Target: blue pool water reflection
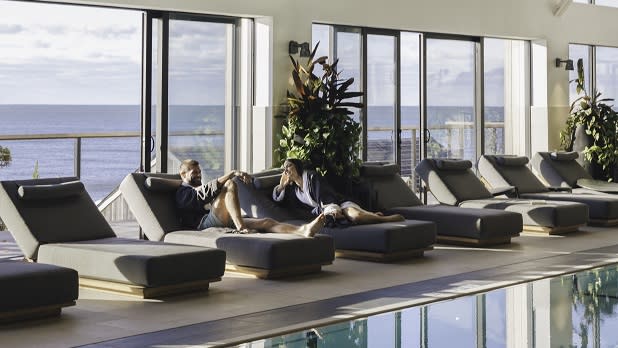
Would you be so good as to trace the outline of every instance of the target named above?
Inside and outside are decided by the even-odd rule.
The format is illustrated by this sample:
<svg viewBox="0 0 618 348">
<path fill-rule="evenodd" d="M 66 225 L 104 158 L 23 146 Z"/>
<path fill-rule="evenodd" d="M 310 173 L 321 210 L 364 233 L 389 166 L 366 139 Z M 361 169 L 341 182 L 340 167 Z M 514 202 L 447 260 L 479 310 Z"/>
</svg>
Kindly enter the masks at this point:
<svg viewBox="0 0 618 348">
<path fill-rule="evenodd" d="M 446 347 L 618 347 L 618 341 L 618 265 L 604 267 L 499 289 L 488 292 L 425 305 L 302 331 L 243 344 L 238 347 Z"/>
</svg>

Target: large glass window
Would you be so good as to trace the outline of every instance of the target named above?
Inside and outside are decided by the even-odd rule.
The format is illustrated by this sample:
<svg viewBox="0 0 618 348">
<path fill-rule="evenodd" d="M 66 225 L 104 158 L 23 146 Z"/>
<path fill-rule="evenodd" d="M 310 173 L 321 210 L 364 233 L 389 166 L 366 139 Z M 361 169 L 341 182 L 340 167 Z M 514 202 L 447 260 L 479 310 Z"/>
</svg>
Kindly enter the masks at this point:
<svg viewBox="0 0 618 348">
<path fill-rule="evenodd" d="M 232 52 L 234 24 L 171 19 L 169 31 L 169 91 L 168 126 L 169 136 L 168 153 L 168 172 L 177 172 L 180 162 L 188 157 L 200 161 L 205 181 L 222 175 L 224 171 L 226 151 L 225 141 L 225 124 L 231 117 L 232 106 L 228 91 L 232 90 L 231 65 L 233 61 Z"/>
<path fill-rule="evenodd" d="M 596 90 L 602 93 L 605 98 L 611 98 L 615 99 L 618 98 L 618 48 L 610 47 L 596 47 Z"/>
<path fill-rule="evenodd" d="M 0 169 L 0 177 L 8 179 L 26 179 L 35 176 L 50 177 L 79 175 L 93 199 L 100 200 L 113 190 L 126 174 L 139 168 L 140 159 L 139 131 L 140 127 L 141 12 L 112 9 L 11 1 L 0 1 L 0 121 L 0 137 L 11 135 L 20 139 L 13 141 L 0 140 L 0 145 L 9 147 L 13 160 L 10 166 Z"/>
<path fill-rule="evenodd" d="M 573 44 L 569 46 L 569 59 L 573 60 L 575 69 L 569 72 L 569 91 L 569 98 L 571 103 L 579 97 L 582 96 L 577 94 L 576 88 L 576 84 L 572 81 L 577 79 L 577 63 L 579 59 L 582 59 L 584 68 L 585 85 L 585 89 L 590 92 L 590 63 L 589 65 L 590 59 L 589 54 L 590 50 L 590 46 L 584 45 L 577 45 Z"/>
</svg>

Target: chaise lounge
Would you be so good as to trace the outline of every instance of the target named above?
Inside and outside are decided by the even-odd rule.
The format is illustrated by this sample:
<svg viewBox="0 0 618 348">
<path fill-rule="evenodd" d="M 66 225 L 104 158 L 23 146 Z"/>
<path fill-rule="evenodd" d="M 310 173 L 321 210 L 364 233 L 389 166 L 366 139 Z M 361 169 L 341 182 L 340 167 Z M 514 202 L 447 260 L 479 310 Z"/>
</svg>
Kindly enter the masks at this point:
<svg viewBox="0 0 618 348">
<path fill-rule="evenodd" d="M 548 185 L 556 187 L 566 187 L 571 188 L 573 193 L 615 194 L 618 194 L 618 183 L 599 180 L 595 180 L 577 161 L 579 156 L 577 152 L 538 152 L 532 157 L 531 164 L 533 172 L 543 179 Z"/>
<path fill-rule="evenodd" d="M 0 182 L 0 216 L 14 237 L 25 257 L 30 260 L 74 269 L 78 272 L 81 287 L 114 292 L 146 298 L 158 297 L 178 293 L 208 289 L 210 282 L 219 281 L 223 275 L 225 262 L 225 252 L 221 250 L 117 237 L 112 229 L 85 190 L 84 185 L 75 178 L 57 178 Z"/>
<path fill-rule="evenodd" d="M 510 243 L 512 237 L 518 237 L 523 227 L 522 214 L 512 212 L 487 209 L 463 208 L 444 205 L 424 205 L 399 175 L 399 168 L 398 164 L 366 163 L 361 168 L 361 177 L 368 186 L 369 204 L 371 210 L 384 212 L 386 214 L 400 214 L 409 219 L 432 221 L 437 224 L 437 240 L 441 243 L 477 246 L 485 246 Z"/>
<path fill-rule="evenodd" d="M 588 220 L 588 207 L 584 204 L 572 202 L 554 202 L 550 201 L 513 198 L 509 199 L 496 197 L 502 191 L 490 192 L 483 183 L 472 171 L 472 163 L 466 160 L 444 159 L 423 159 L 415 169 L 421 178 L 425 182 L 436 199 L 443 204 L 471 208 L 496 209 L 520 213 L 523 219 L 524 231 L 552 234 L 560 234 L 575 231 L 581 226 L 586 224 Z"/>
<path fill-rule="evenodd" d="M 515 187 L 520 198 L 545 200 L 579 202 L 587 205 L 589 212 L 589 223 L 604 226 L 618 225 L 618 197 L 605 196 L 583 193 L 572 193 L 570 188 L 560 187 L 546 187 L 527 166 L 528 158 L 523 156 L 507 156 L 485 155 L 480 157 L 478 164 L 479 172 L 489 185 L 496 187 L 507 185 Z"/>
<path fill-rule="evenodd" d="M 41 318 L 60 315 L 62 307 L 75 305 L 75 301 L 78 297 L 78 276 L 76 271 L 72 269 L 50 265 L 16 261 L 2 261 L 0 265 L 0 284 L 2 284 L 2 296 L 0 296 L 0 323 L 10 323 L 21 320 Z"/>
<path fill-rule="evenodd" d="M 344 227 L 324 227 L 320 233 L 333 237 L 337 257 L 371 261 L 386 262 L 421 256 L 428 250 L 432 249 L 436 239 L 436 227 L 433 222 L 412 220 L 406 220 L 399 222 L 388 222 L 375 224 L 357 225 L 352 225 Z M 272 201 L 272 190 L 280 182 L 281 170 L 276 169 L 254 174 L 253 184 L 238 184 L 241 208 L 245 215 L 258 218 L 267 217 L 296 224 L 300 224 L 315 217 L 306 211 L 299 211 L 282 206 Z"/>
<path fill-rule="evenodd" d="M 251 274 L 263 279 L 270 279 L 321 271 L 322 266 L 331 264 L 334 258 L 334 248 L 332 238 L 325 236 L 317 236 L 313 238 L 307 238 L 293 234 L 273 233 L 243 234 L 226 233 L 232 229 L 220 228 L 210 228 L 204 231 L 188 230 L 182 227 L 175 205 L 175 193 L 181 183 L 179 175 L 164 174 L 130 173 L 121 183 L 120 190 L 145 235 L 151 240 L 219 248 L 225 250 L 227 255 L 227 270 Z"/>
</svg>

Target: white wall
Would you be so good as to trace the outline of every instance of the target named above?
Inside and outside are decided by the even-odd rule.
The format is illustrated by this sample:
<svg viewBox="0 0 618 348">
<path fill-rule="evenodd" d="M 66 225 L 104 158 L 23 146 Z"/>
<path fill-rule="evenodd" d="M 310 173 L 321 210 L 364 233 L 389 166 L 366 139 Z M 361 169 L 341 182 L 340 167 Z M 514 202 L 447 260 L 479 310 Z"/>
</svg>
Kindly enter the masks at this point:
<svg viewBox="0 0 618 348">
<path fill-rule="evenodd" d="M 315 0 L 311 1 L 285 0 L 111 0 L 100 1 L 74 0 L 60 2 L 171 10 L 202 13 L 257 17 L 272 17 L 273 27 L 273 106 L 283 102 L 288 84 L 290 65 L 287 53 L 287 43 L 291 40 L 311 42 L 311 22 L 318 22 L 441 33 L 447 33 L 540 40 L 546 43 L 547 76 L 537 76 L 536 79 L 546 79 L 546 102 L 536 100 L 537 113 L 544 118 L 539 124 L 547 128 L 545 140 L 533 150 L 557 148 L 559 141 L 559 132 L 568 113 L 568 72 L 553 66 L 555 58 L 568 56 L 568 43 L 593 44 L 618 47 L 618 8 L 612 8 L 573 3 L 561 17 L 553 16 L 553 9 L 559 0 L 381 0 Z M 532 127 L 537 129 L 533 118 Z"/>
</svg>

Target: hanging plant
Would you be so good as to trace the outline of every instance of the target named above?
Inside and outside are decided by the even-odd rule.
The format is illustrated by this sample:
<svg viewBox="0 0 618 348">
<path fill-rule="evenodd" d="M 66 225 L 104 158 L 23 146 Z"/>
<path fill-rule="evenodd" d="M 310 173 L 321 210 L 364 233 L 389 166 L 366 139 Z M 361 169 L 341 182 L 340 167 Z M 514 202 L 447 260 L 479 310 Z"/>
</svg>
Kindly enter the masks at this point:
<svg viewBox="0 0 618 348">
<path fill-rule="evenodd" d="M 330 65 L 325 56 L 314 59 L 319 43 L 314 48 L 309 57 L 305 68 L 291 56 L 292 68 L 292 77 L 294 84 L 295 92 L 287 91 L 287 102 L 289 110 L 285 124 L 282 128 L 282 137 L 279 144 L 279 152 L 281 162 L 287 158 L 297 158 L 309 163 L 317 171 L 321 174 L 328 177 L 340 177 L 347 178 L 359 175 L 359 169 L 362 162 L 360 158 L 361 134 L 361 125 L 350 116 L 354 114 L 349 108 L 361 108 L 364 104 L 348 100 L 362 96 L 363 92 L 349 92 L 348 88 L 354 83 L 354 78 L 341 79 L 337 70 L 338 59 Z M 314 74 L 314 70 L 318 65 L 322 67 L 324 73 L 319 77 Z"/>
<path fill-rule="evenodd" d="M 566 123 L 566 128 L 560 132 L 561 146 L 563 150 L 572 151 L 575 140 L 576 129 L 582 126 L 586 135 L 590 136 L 591 142 L 583 151 L 586 161 L 597 164 L 601 169 L 605 180 L 611 181 L 613 177 L 613 171 L 618 161 L 618 115 L 608 103 L 614 100 L 609 98 L 601 98 L 601 93 L 596 91 L 592 95 L 588 95 L 584 87 L 584 80 L 583 59 L 577 61 L 578 75 L 575 81 L 577 94 L 585 94 L 578 98 L 571 104 L 570 113 Z"/>
</svg>

